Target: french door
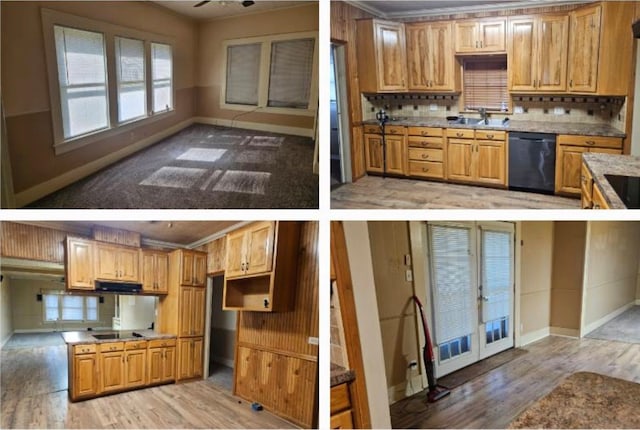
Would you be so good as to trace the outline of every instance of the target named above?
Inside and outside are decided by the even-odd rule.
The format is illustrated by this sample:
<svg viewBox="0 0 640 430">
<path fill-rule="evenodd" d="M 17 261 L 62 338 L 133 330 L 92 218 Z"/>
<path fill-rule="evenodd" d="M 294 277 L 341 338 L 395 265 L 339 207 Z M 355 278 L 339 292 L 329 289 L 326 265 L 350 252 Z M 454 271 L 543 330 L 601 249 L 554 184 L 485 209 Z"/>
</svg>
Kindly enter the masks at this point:
<svg viewBox="0 0 640 430">
<path fill-rule="evenodd" d="M 429 222 L 428 230 L 432 315 L 432 332 L 436 364 L 436 376 L 442 376 L 514 346 L 513 325 L 514 291 L 514 227 L 512 223 L 490 222 L 433 222 Z"/>
</svg>

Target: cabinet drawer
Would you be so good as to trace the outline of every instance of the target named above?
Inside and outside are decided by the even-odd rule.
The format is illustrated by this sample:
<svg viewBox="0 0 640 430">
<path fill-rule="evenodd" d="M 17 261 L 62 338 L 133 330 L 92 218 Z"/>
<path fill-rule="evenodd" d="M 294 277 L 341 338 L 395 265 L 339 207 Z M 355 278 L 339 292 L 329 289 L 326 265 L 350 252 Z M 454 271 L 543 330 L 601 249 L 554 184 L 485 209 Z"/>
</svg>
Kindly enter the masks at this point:
<svg viewBox="0 0 640 430">
<path fill-rule="evenodd" d="M 76 345 L 74 348 L 74 354 L 78 354 L 95 353 L 96 351 L 96 345 L 94 344 L 88 344 L 86 345 Z"/>
<path fill-rule="evenodd" d="M 147 348 L 147 341 L 127 341 L 125 345 L 125 349 L 128 350 L 142 349 Z"/>
<path fill-rule="evenodd" d="M 352 412 L 351 410 L 347 410 L 337 414 L 331 416 L 330 421 L 330 429 L 353 429 L 353 425 Z"/>
<path fill-rule="evenodd" d="M 342 384 L 338 385 L 331 388 L 330 398 L 331 398 L 330 406 L 330 410 L 332 415 L 343 410 L 350 408 L 351 405 L 350 400 L 350 396 L 347 382 Z"/>
<path fill-rule="evenodd" d="M 385 134 L 390 135 L 400 135 L 404 136 L 405 134 L 406 127 L 402 126 L 386 126 L 385 130 Z"/>
<path fill-rule="evenodd" d="M 377 125 L 364 125 L 363 128 L 363 132 L 366 134 L 381 134 L 381 127 L 380 127 Z"/>
<path fill-rule="evenodd" d="M 409 160 L 409 176 L 417 176 L 431 178 L 443 178 L 444 176 L 443 163 L 439 162 L 433 162 L 417 161 Z"/>
<path fill-rule="evenodd" d="M 176 340 L 177 339 L 174 338 L 170 339 L 160 339 L 152 340 L 148 341 L 148 347 L 151 348 L 166 347 L 175 346 L 176 344 Z"/>
<path fill-rule="evenodd" d="M 476 139 L 483 140 L 502 140 L 502 141 L 506 140 L 506 134 L 504 131 L 486 130 L 476 130 L 475 135 Z"/>
<path fill-rule="evenodd" d="M 561 144 L 591 147 L 618 148 L 622 148 L 622 138 L 613 137 L 591 136 L 567 135 L 558 135 L 557 143 Z"/>
<path fill-rule="evenodd" d="M 475 137 L 474 130 L 472 129 L 447 129 L 447 135 L 448 137 L 473 139 Z"/>
<path fill-rule="evenodd" d="M 439 149 L 429 149 L 409 148 L 409 159 L 416 161 L 430 161 L 443 162 L 443 150 Z"/>
<path fill-rule="evenodd" d="M 408 127 L 408 135 L 414 136 L 431 137 L 439 137 L 443 136 L 443 128 L 419 127 Z"/>
<path fill-rule="evenodd" d="M 124 349 L 124 342 L 110 342 L 108 343 L 103 343 L 99 344 L 99 347 L 101 352 L 110 351 L 120 351 Z"/>
<path fill-rule="evenodd" d="M 422 137 L 408 136 L 408 143 L 409 147 L 424 148 L 443 148 L 443 141 L 442 137 Z"/>
</svg>

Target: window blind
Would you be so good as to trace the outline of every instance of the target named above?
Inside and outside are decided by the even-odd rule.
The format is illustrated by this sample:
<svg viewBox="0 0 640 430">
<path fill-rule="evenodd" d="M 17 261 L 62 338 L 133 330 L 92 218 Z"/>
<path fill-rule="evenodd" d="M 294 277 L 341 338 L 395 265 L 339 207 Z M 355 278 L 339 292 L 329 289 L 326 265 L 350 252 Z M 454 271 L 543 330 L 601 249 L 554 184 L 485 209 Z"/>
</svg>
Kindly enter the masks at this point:
<svg viewBox="0 0 640 430">
<path fill-rule="evenodd" d="M 146 112 L 146 89 L 145 74 L 144 41 L 119 37 L 115 38 L 117 72 L 118 108 L 118 121 L 122 122 L 145 116 Z"/>
<path fill-rule="evenodd" d="M 45 321 L 57 321 L 59 318 L 59 295 L 52 295 L 46 294 L 44 296 L 45 317 Z"/>
<path fill-rule="evenodd" d="M 512 248 L 513 240 L 511 232 L 501 231 L 492 231 L 483 229 L 481 236 L 481 254 L 482 294 L 486 299 L 482 301 L 482 322 L 489 322 L 510 315 L 510 292 L 513 283 L 511 278 L 512 268 Z"/>
<path fill-rule="evenodd" d="M 507 74 L 506 59 L 500 59 L 494 60 L 478 58 L 469 58 L 464 60 L 463 77 L 463 91 L 464 105 L 467 110 L 482 108 L 495 111 L 501 111 L 503 103 L 508 103 Z"/>
<path fill-rule="evenodd" d="M 71 138 L 108 127 L 107 76 L 103 34 L 59 26 L 54 26 L 55 41 L 61 104 L 61 108 L 64 138 Z"/>
<path fill-rule="evenodd" d="M 86 320 L 89 321 L 97 321 L 98 319 L 98 307 L 97 309 L 98 302 L 97 297 L 85 297 L 86 309 Z"/>
<path fill-rule="evenodd" d="M 169 110 L 173 108 L 172 87 L 172 53 L 171 46 L 165 44 L 151 43 L 152 57 L 152 70 L 153 92 L 153 112 Z"/>
<path fill-rule="evenodd" d="M 67 321 L 82 321 L 84 312 L 83 301 L 83 296 L 77 296 L 63 295 L 62 298 L 62 320 Z"/>
<path fill-rule="evenodd" d="M 261 50 L 262 46 L 259 42 L 254 44 L 228 46 L 227 51 L 227 63 L 226 92 L 225 99 L 227 104 L 237 104 L 257 106 L 259 98 L 258 93 L 259 86 L 260 64 Z"/>
<path fill-rule="evenodd" d="M 268 102 L 269 107 L 281 107 L 303 109 L 307 109 L 309 104 L 312 75 L 315 39 L 300 39 L 296 40 L 272 42 Z"/>
<path fill-rule="evenodd" d="M 472 334 L 475 330 L 475 321 L 477 317 L 474 289 L 472 283 L 471 240 L 471 228 L 434 225 L 429 225 L 431 253 L 432 287 L 434 302 L 435 328 L 435 338 L 437 344 L 445 343 L 451 340 Z"/>
</svg>

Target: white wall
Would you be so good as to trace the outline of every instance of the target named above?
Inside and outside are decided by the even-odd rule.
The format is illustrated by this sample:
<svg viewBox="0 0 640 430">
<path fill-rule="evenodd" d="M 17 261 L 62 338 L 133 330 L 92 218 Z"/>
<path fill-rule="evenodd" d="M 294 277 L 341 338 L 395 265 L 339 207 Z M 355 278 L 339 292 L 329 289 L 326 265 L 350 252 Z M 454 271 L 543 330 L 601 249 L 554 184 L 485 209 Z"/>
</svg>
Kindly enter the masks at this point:
<svg viewBox="0 0 640 430">
<path fill-rule="evenodd" d="M 120 330 L 135 330 L 146 329 L 150 327 L 151 323 L 155 321 L 156 297 L 145 296 L 119 295 L 120 313 Z"/>
<path fill-rule="evenodd" d="M 10 280 L 7 276 L 2 276 L 2 281 L 0 284 L 0 349 L 11 336 L 13 332 L 11 299 Z"/>
</svg>

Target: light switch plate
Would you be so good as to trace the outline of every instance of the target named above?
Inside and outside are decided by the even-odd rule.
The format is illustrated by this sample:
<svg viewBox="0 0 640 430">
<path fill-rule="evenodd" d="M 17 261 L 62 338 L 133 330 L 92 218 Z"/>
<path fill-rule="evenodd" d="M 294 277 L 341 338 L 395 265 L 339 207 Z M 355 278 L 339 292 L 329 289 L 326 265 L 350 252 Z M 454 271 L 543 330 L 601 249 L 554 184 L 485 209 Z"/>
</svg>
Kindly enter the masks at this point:
<svg viewBox="0 0 640 430">
<path fill-rule="evenodd" d="M 404 257 L 404 263 L 406 266 L 410 266 L 411 264 L 411 256 L 410 254 L 406 254 Z"/>
<path fill-rule="evenodd" d="M 308 343 L 312 345 L 319 345 L 319 338 L 317 337 L 309 337 L 308 339 Z"/>
<path fill-rule="evenodd" d="M 431 111 L 437 111 L 438 109 L 438 105 L 436 104 L 430 104 L 429 109 Z"/>
<path fill-rule="evenodd" d="M 411 269 L 407 269 L 405 273 L 405 278 L 407 282 L 412 282 L 413 280 L 412 271 Z"/>
<path fill-rule="evenodd" d="M 565 113 L 565 109 L 562 107 L 555 107 L 554 110 L 554 115 L 564 115 Z"/>
</svg>

